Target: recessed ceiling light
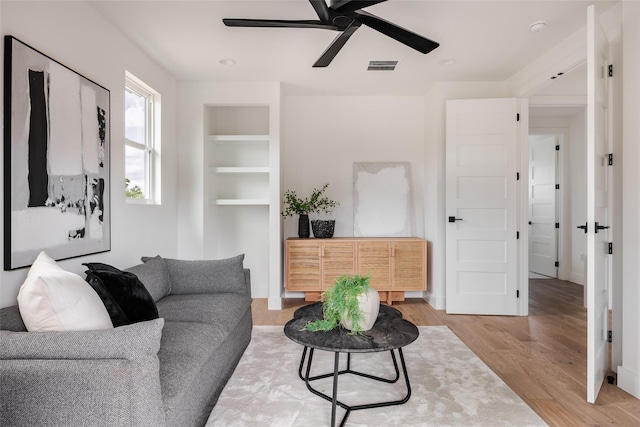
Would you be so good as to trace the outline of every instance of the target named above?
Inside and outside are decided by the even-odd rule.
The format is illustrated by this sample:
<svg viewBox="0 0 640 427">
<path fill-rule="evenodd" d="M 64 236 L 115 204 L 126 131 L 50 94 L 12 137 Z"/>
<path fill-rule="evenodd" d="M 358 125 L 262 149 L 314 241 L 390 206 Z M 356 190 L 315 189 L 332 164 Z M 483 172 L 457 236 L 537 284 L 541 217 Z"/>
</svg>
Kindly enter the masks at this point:
<svg viewBox="0 0 640 427">
<path fill-rule="evenodd" d="M 452 58 L 448 58 L 450 59 L 444 59 L 440 61 L 439 60 L 439 65 L 444 66 L 449 66 L 453 65 L 457 63 L 457 60 Z"/>
<path fill-rule="evenodd" d="M 536 33 L 542 32 L 546 29 L 547 23 L 546 21 L 538 21 L 531 23 L 529 26 L 530 31 Z"/>
<path fill-rule="evenodd" d="M 226 66 L 231 66 L 235 64 L 236 62 L 236 61 L 230 58 L 226 58 L 219 61 L 220 64 Z"/>
</svg>

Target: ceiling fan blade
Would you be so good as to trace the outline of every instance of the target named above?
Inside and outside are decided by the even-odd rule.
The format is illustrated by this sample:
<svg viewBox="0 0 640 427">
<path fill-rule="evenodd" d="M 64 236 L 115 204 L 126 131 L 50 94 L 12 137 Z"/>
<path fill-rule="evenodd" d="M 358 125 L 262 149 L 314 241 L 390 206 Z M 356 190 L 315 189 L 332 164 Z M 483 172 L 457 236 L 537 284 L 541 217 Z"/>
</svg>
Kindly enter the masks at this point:
<svg viewBox="0 0 640 427">
<path fill-rule="evenodd" d="M 360 26 L 360 22 L 356 21 L 352 21 L 352 23 L 343 31 L 337 36 L 325 51 L 314 64 L 313 67 L 327 67 L 332 61 L 347 41 L 355 32 Z"/>
<path fill-rule="evenodd" d="M 388 36 L 424 54 L 428 53 L 438 47 L 439 43 L 426 38 L 396 25 L 383 19 L 364 11 L 356 12 L 357 17 L 363 24 Z"/>
<path fill-rule="evenodd" d="M 387 1 L 388 0 L 332 0 L 330 3 L 329 9 L 336 12 L 345 13 L 353 12 L 373 5 Z"/>
<path fill-rule="evenodd" d="M 321 22 L 327 23 L 331 20 L 328 7 L 325 0 L 309 0 L 311 4 L 315 10 Z"/>
<path fill-rule="evenodd" d="M 275 20 L 253 19 L 242 19 L 226 18 L 222 20 L 226 26 L 233 27 L 266 27 L 289 28 L 304 28 L 325 29 L 339 31 L 338 27 L 330 24 L 326 24 L 317 20 Z"/>
</svg>

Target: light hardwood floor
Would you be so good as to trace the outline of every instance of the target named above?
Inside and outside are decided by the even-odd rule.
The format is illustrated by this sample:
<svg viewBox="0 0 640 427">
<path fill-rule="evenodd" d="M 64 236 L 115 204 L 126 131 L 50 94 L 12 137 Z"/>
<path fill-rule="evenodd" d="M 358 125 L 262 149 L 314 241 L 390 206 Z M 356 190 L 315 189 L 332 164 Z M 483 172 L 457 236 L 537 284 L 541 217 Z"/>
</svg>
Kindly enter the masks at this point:
<svg viewBox="0 0 640 427">
<path fill-rule="evenodd" d="M 586 403 L 586 310 L 582 307 L 583 290 L 582 286 L 554 279 L 531 279 L 530 284 L 530 315 L 526 317 L 478 316 L 448 315 L 432 307 L 420 298 L 392 304 L 408 319 L 419 326 L 446 325 L 507 384 L 551 426 L 601 426 L 605 425 L 640 426 L 640 401 L 622 390 L 605 382 L 594 405 Z M 306 303 L 301 299 L 285 300 L 283 310 L 269 312 L 266 299 L 255 299 L 253 303 L 254 325 L 283 325 L 292 317 L 294 310 Z"/>
</svg>

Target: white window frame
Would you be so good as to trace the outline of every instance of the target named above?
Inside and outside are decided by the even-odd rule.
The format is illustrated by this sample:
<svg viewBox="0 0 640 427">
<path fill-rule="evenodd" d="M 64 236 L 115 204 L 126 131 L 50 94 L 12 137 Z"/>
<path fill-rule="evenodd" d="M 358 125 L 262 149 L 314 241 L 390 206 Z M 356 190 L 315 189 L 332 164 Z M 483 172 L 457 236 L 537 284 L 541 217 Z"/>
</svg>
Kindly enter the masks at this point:
<svg viewBox="0 0 640 427">
<path fill-rule="evenodd" d="M 145 197 L 140 199 L 125 197 L 126 203 L 139 204 L 160 204 L 160 169 L 160 98 L 160 94 L 141 80 L 129 72 L 125 70 L 125 89 L 133 92 L 147 99 L 147 105 L 145 123 L 145 143 L 143 144 L 133 141 L 125 137 L 125 145 L 137 149 L 142 150 L 145 154 L 145 170 L 146 174 L 145 179 L 146 186 L 143 190 Z M 126 161 L 125 163 L 125 178 L 126 176 Z"/>
</svg>

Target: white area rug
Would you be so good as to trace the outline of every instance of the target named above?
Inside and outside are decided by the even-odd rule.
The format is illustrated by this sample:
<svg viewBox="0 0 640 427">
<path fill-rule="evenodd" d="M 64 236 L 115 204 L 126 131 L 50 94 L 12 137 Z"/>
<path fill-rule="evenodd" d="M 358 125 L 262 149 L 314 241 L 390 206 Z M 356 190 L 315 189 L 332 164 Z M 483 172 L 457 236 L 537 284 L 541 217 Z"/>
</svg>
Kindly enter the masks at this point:
<svg viewBox="0 0 640 427">
<path fill-rule="evenodd" d="M 547 426 L 545 422 L 508 387 L 463 343 L 445 326 L 419 327 L 420 338 L 403 349 L 412 389 L 411 399 L 403 405 L 353 411 L 348 418 L 346 426 Z M 234 373 L 221 395 L 208 420 L 207 427 L 233 426 L 238 427 L 267 426 L 271 427 L 316 426 L 329 426 L 331 417 L 331 403 L 312 394 L 297 374 L 303 347 L 289 340 L 280 326 L 254 326 L 251 342 Z M 396 384 L 386 384 L 351 375 L 340 375 L 339 380 L 339 399 L 350 405 L 402 399 L 406 390 L 402 375 Z M 352 369 L 388 378 L 396 376 L 389 351 L 381 353 L 352 354 Z M 333 353 L 316 350 L 311 373 L 316 375 L 333 371 Z M 315 388 L 327 394 L 331 394 L 332 378 L 312 382 Z M 337 423 L 346 412 L 338 407 Z M 341 355 L 341 361 L 346 361 L 346 355 Z"/>
</svg>

